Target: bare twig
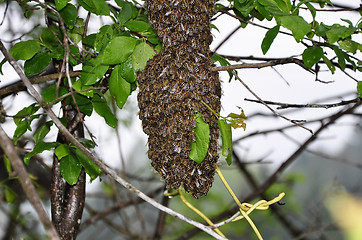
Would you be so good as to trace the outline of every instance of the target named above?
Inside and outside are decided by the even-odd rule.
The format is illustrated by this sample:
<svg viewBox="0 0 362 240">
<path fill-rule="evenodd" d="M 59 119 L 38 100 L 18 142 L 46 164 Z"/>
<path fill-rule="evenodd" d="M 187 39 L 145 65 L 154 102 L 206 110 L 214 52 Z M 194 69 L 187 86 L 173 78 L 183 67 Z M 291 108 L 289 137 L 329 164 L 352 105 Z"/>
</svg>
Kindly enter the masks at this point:
<svg viewBox="0 0 362 240">
<path fill-rule="evenodd" d="M 6 49 L 0 40 L 0 49 L 20 77 L 23 81 L 25 85 L 29 90 L 32 95 L 47 113 L 48 115 L 63 134 L 66 138 L 84 153 L 90 159 L 105 173 L 111 177 L 117 182 L 123 186 L 130 191 L 134 192 L 138 196 L 148 203 L 162 211 L 166 212 L 170 215 L 188 223 L 198 228 L 208 234 L 218 239 L 225 239 L 214 232 L 211 228 L 193 220 L 169 208 L 162 205 L 139 190 L 119 176 L 116 172 L 94 157 L 91 152 L 80 143 L 68 130 L 61 122 L 54 113 L 51 108 L 49 108 L 41 96 L 33 86 L 29 80 L 22 71 L 17 63 L 13 57 L 9 53 Z"/>
<path fill-rule="evenodd" d="M 293 104 L 276 102 L 263 100 L 264 102 L 265 103 L 271 105 L 278 105 L 277 109 L 296 108 L 324 108 L 326 109 L 336 107 L 343 106 L 361 101 L 361 99 L 359 98 L 355 98 L 355 99 L 344 101 L 343 99 L 341 102 L 329 104 Z M 258 100 L 250 99 L 245 98 L 244 100 L 247 101 L 259 103 L 262 103 Z"/>
<path fill-rule="evenodd" d="M 256 94 L 246 85 L 244 81 L 240 79 L 234 71 L 233 73 L 234 77 L 240 81 L 247 90 L 251 93 L 265 106 L 275 115 L 284 119 L 306 130 L 313 134 L 313 131 L 310 129 L 302 125 L 301 122 L 306 122 L 303 120 L 293 120 L 286 117 L 280 114 L 273 109 L 269 106 Z"/>
<path fill-rule="evenodd" d="M 37 213 L 42 224 L 50 239 L 55 240 L 59 240 L 59 237 L 45 210 L 42 205 L 40 198 L 36 191 L 36 190 L 29 177 L 26 170 L 23 162 L 17 154 L 16 150 L 11 140 L 0 125 L 0 145 L 4 151 L 7 157 L 10 159 L 11 163 L 19 178 L 19 181 L 27 197 Z"/>
<path fill-rule="evenodd" d="M 245 63 L 232 65 L 213 67 L 209 69 L 212 71 L 228 71 L 237 69 L 252 68 L 259 68 L 257 69 L 268 67 L 292 63 L 296 64 L 300 66 L 304 69 L 310 72 L 311 72 L 311 70 L 307 68 L 301 60 L 294 58 L 284 58 L 282 59 L 274 59 L 266 62 L 258 63 Z"/>
</svg>

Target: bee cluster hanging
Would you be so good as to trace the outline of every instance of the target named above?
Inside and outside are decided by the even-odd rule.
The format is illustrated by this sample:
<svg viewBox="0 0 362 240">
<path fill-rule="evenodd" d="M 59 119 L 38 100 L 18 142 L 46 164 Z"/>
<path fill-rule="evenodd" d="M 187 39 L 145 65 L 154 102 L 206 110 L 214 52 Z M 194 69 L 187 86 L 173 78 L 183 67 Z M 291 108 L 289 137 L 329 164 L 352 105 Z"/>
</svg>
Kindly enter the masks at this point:
<svg viewBox="0 0 362 240">
<path fill-rule="evenodd" d="M 140 110 L 139 116 L 142 121 L 143 130 L 148 136 L 148 155 L 152 162 L 153 167 L 162 177 L 169 187 L 176 189 L 181 186 L 196 198 L 207 194 L 213 182 L 216 163 L 218 159 L 217 144 L 219 133 L 217 122 L 217 118 L 202 102 L 206 103 L 210 108 L 219 113 L 221 105 L 220 101 L 221 93 L 220 83 L 217 72 L 210 71 L 212 63 L 209 46 L 212 41 L 210 22 L 214 8 L 215 0 L 146 0 L 145 3 L 149 16 L 150 23 L 157 32 L 163 44 L 162 52 L 147 63 L 146 68 L 137 75 L 139 86 L 138 102 Z M 194 129 L 196 124 L 195 113 L 201 114 L 205 122 L 210 126 L 210 140 L 208 152 L 204 160 L 199 164 L 189 158 L 191 142 L 195 140 Z"/>
</svg>

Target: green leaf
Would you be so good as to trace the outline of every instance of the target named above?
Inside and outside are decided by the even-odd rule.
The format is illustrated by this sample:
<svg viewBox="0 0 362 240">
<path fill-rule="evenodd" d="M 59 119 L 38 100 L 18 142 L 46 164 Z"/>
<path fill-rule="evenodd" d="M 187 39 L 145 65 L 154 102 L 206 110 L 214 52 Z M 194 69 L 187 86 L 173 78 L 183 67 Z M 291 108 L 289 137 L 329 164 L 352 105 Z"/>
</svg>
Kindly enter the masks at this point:
<svg viewBox="0 0 362 240">
<path fill-rule="evenodd" d="M 194 128 L 194 132 L 196 141 L 195 142 L 191 142 L 191 148 L 189 156 L 192 160 L 198 163 L 201 163 L 205 158 L 207 154 L 209 146 L 209 133 L 210 135 L 209 125 L 206 123 L 204 121 L 201 114 L 196 112 L 195 116 L 196 120 L 196 127 Z"/>
<path fill-rule="evenodd" d="M 101 116 L 105 119 L 106 123 L 113 128 L 115 128 L 117 124 L 118 120 L 117 119 L 112 112 L 104 99 L 100 98 L 96 93 L 93 97 L 93 101 L 92 102 L 94 110 Z"/>
<path fill-rule="evenodd" d="M 40 107 L 37 103 L 34 103 L 27 107 L 25 107 L 17 113 L 14 117 L 14 122 L 17 126 L 22 120 L 22 119 L 31 115 L 32 115 L 38 111 Z"/>
<path fill-rule="evenodd" d="M 43 90 L 42 90 L 41 94 L 46 103 L 51 103 L 54 99 L 55 101 L 56 95 L 56 84 L 52 85 L 51 85 Z M 58 97 L 60 97 L 68 93 L 69 92 L 66 88 L 62 87 L 59 87 L 58 91 Z"/>
<path fill-rule="evenodd" d="M 329 69 L 332 73 L 333 75 L 334 73 L 336 68 L 335 67 L 332 63 L 327 57 L 323 55 L 322 57 L 323 61 L 324 61 Z"/>
<path fill-rule="evenodd" d="M 344 69 L 345 71 L 346 65 L 344 53 L 341 49 L 336 46 L 333 46 L 333 49 L 336 54 L 336 55 L 338 59 L 338 63 L 343 71 Z"/>
<path fill-rule="evenodd" d="M 127 22 L 123 25 L 131 31 L 138 32 L 143 32 L 147 31 L 150 26 L 147 22 L 135 20 L 131 20 Z"/>
<path fill-rule="evenodd" d="M 284 4 L 279 3 L 278 5 L 278 1 L 272 0 L 258 0 L 258 3 L 264 6 L 266 10 L 272 14 L 272 15 L 277 16 L 281 16 L 288 15 L 289 13 L 288 9 L 284 8 L 286 7 L 282 5 Z"/>
<path fill-rule="evenodd" d="M 92 104 L 91 99 L 83 95 L 79 94 L 74 94 L 74 97 L 78 107 L 81 112 L 88 116 L 92 116 L 91 115 L 93 111 L 93 108 Z M 69 98 L 72 104 L 72 105 L 76 107 L 76 106 L 72 97 L 70 96 Z"/>
<path fill-rule="evenodd" d="M 215 53 L 212 56 L 214 62 L 219 62 L 221 66 L 226 66 L 231 65 L 226 59 Z M 228 71 L 229 77 L 229 82 L 231 81 L 234 75 L 233 75 L 232 71 Z"/>
<path fill-rule="evenodd" d="M 94 47 L 97 35 L 98 34 L 91 34 L 87 35 L 83 40 L 82 38 L 82 43 L 89 47 L 92 47 L 90 48 Z"/>
<path fill-rule="evenodd" d="M 254 0 L 241 0 L 237 1 L 234 1 L 234 6 L 244 17 L 248 17 L 250 13 L 254 8 Z"/>
<path fill-rule="evenodd" d="M 30 127 L 30 123 L 32 123 L 26 119 L 22 120 L 17 126 L 17 127 L 14 132 L 13 139 L 15 145 L 17 144 L 17 140 L 23 135 L 25 134 Z"/>
<path fill-rule="evenodd" d="M 5 185 L 4 191 L 6 202 L 10 204 L 14 203 L 18 195 L 9 187 Z"/>
<path fill-rule="evenodd" d="M 226 162 L 229 164 L 227 165 L 231 165 L 232 161 L 232 137 L 231 124 L 228 124 L 226 120 L 222 119 L 221 119 L 219 120 L 218 121 L 218 126 L 220 130 L 222 139 L 222 155 L 226 157 Z"/>
<path fill-rule="evenodd" d="M 6 155 L 4 153 L 3 157 L 4 163 L 5 168 L 8 173 L 11 173 L 12 171 L 12 166 L 10 161 Z"/>
<path fill-rule="evenodd" d="M 94 148 L 95 146 L 94 142 L 88 139 L 84 138 L 77 138 L 77 139 L 81 144 L 87 148 Z"/>
<path fill-rule="evenodd" d="M 48 134 L 53 123 L 52 121 L 49 121 L 47 122 L 35 131 L 35 132 L 33 136 L 33 137 L 35 144 L 36 144 L 44 139 L 47 134 Z"/>
<path fill-rule="evenodd" d="M 274 27 L 270 29 L 269 29 L 264 38 L 262 42 L 261 49 L 262 47 L 263 54 L 266 54 L 274 40 L 279 32 L 280 26 L 278 25 Z"/>
<path fill-rule="evenodd" d="M 56 8 L 56 10 L 60 11 L 61 10 L 65 7 L 70 0 L 55 0 Z"/>
<path fill-rule="evenodd" d="M 73 185 L 77 183 L 81 170 L 82 167 L 78 160 L 79 159 L 77 159 L 71 155 L 70 155 L 63 157 L 60 161 L 59 168 L 62 175 L 65 180 L 68 184 Z"/>
<path fill-rule="evenodd" d="M 302 57 L 304 64 L 309 68 L 310 68 L 314 65 L 319 62 L 319 60 L 323 57 L 324 53 L 322 48 L 318 46 L 314 46 L 304 50 Z"/>
<path fill-rule="evenodd" d="M 103 55 L 103 64 L 110 64 L 108 65 L 118 64 L 123 62 L 127 60 L 127 59 L 132 53 L 135 48 L 137 40 L 134 38 L 123 36 L 119 36 L 111 40 L 105 49 Z"/>
<path fill-rule="evenodd" d="M 60 144 L 56 142 L 40 142 L 36 144 L 32 152 L 27 153 L 24 158 L 24 163 L 28 165 L 31 157 L 38 154 L 51 149 L 58 146 Z"/>
<path fill-rule="evenodd" d="M 354 33 L 356 29 L 352 27 L 347 27 L 337 24 L 333 24 L 330 28 L 326 33 L 326 35 L 328 39 L 330 44 L 332 44 L 336 42 L 340 39 L 342 39 L 346 38 L 350 36 Z"/>
<path fill-rule="evenodd" d="M 97 15 L 110 15 L 110 9 L 105 0 L 78 0 L 78 2 L 84 9 Z"/>
<path fill-rule="evenodd" d="M 104 49 L 109 42 L 110 42 L 113 37 L 114 33 L 113 27 L 109 25 L 105 25 L 99 29 L 99 33 L 97 33 L 95 42 L 94 44 L 97 51 L 101 53 L 105 50 Z"/>
<path fill-rule="evenodd" d="M 24 41 L 16 43 L 9 51 L 9 52 L 15 59 L 16 60 L 27 60 L 32 58 L 40 49 L 40 42 L 36 40 L 27 40 L 29 41 Z"/>
<path fill-rule="evenodd" d="M 71 4 L 67 4 L 66 7 L 65 7 L 59 12 L 65 24 L 66 24 L 71 30 L 76 22 L 77 18 L 77 10 L 75 6 Z"/>
<path fill-rule="evenodd" d="M 357 90 L 359 94 L 360 98 L 362 98 L 362 81 L 358 81 L 357 84 Z"/>
<path fill-rule="evenodd" d="M 88 64 L 83 64 L 82 71 L 80 79 L 82 84 L 85 85 L 91 85 L 95 83 L 102 78 L 107 71 L 109 67 L 108 65 L 105 65 L 100 62 L 104 61 L 102 59 L 103 55 L 99 55 L 97 58 L 93 59 L 90 60 Z"/>
<path fill-rule="evenodd" d="M 292 31 L 292 33 L 296 41 L 299 42 L 304 38 L 304 36 L 308 34 L 311 30 L 311 25 L 306 22 L 301 16 L 292 15 L 289 15 L 285 16 L 279 16 L 278 19 L 279 20 L 281 25 L 286 28 Z"/>
<path fill-rule="evenodd" d="M 146 42 L 142 42 L 136 46 L 132 55 L 133 61 L 133 66 L 135 73 L 144 69 L 148 60 L 150 59 L 156 54 L 153 48 L 149 46 Z"/>
<path fill-rule="evenodd" d="M 338 41 L 339 46 L 343 49 L 354 54 L 356 54 L 357 50 L 360 50 L 362 53 L 362 45 L 356 42 L 349 38 L 346 39 Z"/>
<path fill-rule="evenodd" d="M 59 160 L 60 160 L 64 157 L 69 155 L 70 154 L 70 150 L 67 144 L 63 144 L 59 145 L 54 151 L 55 156 L 56 155 Z"/>
<path fill-rule="evenodd" d="M 120 64 L 120 71 L 121 75 L 127 82 L 132 83 L 136 81 L 136 75 L 135 71 L 133 67 L 133 58 L 131 55 L 126 61 Z"/>
<path fill-rule="evenodd" d="M 31 59 L 26 61 L 24 65 L 24 71 L 27 77 L 28 76 L 29 77 L 39 73 L 47 67 L 51 62 L 51 56 L 49 53 L 45 52 L 41 52 L 34 55 Z"/>
<path fill-rule="evenodd" d="M 116 101 L 117 106 L 121 109 L 122 109 L 127 100 L 128 96 L 130 95 L 131 91 L 130 83 L 125 80 L 121 75 L 121 69 L 119 65 L 117 65 L 113 70 L 109 80 L 109 88 L 110 92 L 115 99 Z"/>
<path fill-rule="evenodd" d="M 128 21 L 130 18 L 131 20 L 132 14 L 132 7 L 130 3 L 127 3 L 122 6 L 121 5 L 121 10 L 119 11 L 118 20 L 119 18 L 119 23 L 122 25 Z"/>
<path fill-rule="evenodd" d="M 80 150 L 77 148 L 72 148 L 71 150 L 74 155 L 75 155 L 79 162 L 84 168 L 87 174 L 90 176 L 91 180 L 92 181 L 96 179 L 99 175 L 101 173 L 101 169 L 91 160 Z"/>
</svg>

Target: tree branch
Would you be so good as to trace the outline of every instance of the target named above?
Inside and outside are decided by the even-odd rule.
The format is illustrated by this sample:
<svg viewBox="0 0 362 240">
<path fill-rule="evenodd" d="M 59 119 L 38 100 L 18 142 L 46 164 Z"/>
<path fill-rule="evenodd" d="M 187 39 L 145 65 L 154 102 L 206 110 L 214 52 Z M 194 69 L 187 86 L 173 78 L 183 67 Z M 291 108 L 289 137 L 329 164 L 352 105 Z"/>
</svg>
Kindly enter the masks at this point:
<svg viewBox="0 0 362 240">
<path fill-rule="evenodd" d="M 12 165 L 19 178 L 19 181 L 27 197 L 37 213 L 42 224 L 47 234 L 51 240 L 59 240 L 59 237 L 45 210 L 42 205 L 41 201 L 31 180 L 28 175 L 23 162 L 17 154 L 16 150 L 11 140 L 0 125 L 0 145 L 11 162 Z"/>
<path fill-rule="evenodd" d="M 264 103 L 271 105 L 278 105 L 277 109 L 297 108 L 324 108 L 326 109 L 335 107 L 344 106 L 352 103 L 356 103 L 362 100 L 359 97 L 354 99 L 345 101 L 343 99 L 342 101 L 338 103 L 326 104 L 293 104 L 276 102 L 263 100 Z M 258 100 L 244 98 L 246 99 L 243 100 L 251 102 L 261 103 L 263 103 Z"/>
</svg>

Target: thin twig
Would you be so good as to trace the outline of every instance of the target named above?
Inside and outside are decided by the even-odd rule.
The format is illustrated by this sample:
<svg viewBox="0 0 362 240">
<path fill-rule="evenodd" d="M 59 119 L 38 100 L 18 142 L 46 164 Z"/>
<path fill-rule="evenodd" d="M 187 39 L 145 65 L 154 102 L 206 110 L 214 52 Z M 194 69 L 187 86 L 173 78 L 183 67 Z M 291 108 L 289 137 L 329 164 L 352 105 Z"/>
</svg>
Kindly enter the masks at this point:
<svg viewBox="0 0 362 240">
<path fill-rule="evenodd" d="M 277 109 L 296 108 L 324 108 L 326 109 L 335 107 L 344 106 L 352 103 L 356 103 L 362 100 L 359 97 L 354 99 L 345 101 L 343 99 L 341 102 L 329 104 L 293 104 L 277 102 L 263 100 L 264 102 L 265 103 L 269 105 L 278 105 Z M 247 101 L 259 103 L 263 103 L 258 100 L 250 99 L 245 98 L 244 100 Z"/>
<path fill-rule="evenodd" d="M 305 122 L 305 120 L 293 120 L 286 117 L 280 114 L 273 109 L 269 106 L 256 94 L 246 85 L 244 81 L 239 78 L 236 73 L 233 72 L 234 77 L 239 80 L 250 93 L 251 93 L 265 106 L 275 115 L 284 119 L 306 130 L 313 134 L 313 131 L 310 129 L 302 125 L 301 122 Z"/>
</svg>

